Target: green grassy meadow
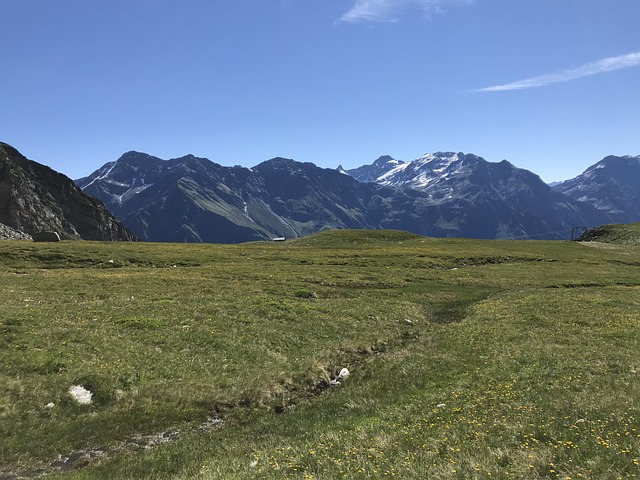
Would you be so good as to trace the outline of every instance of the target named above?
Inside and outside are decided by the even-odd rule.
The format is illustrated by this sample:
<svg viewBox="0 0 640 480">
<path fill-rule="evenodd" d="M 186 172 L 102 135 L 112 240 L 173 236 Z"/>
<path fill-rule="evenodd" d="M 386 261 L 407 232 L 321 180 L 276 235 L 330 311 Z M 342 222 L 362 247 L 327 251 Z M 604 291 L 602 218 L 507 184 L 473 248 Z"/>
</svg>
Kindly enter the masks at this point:
<svg viewBox="0 0 640 480">
<path fill-rule="evenodd" d="M 414 479 L 617 479 L 640 478 L 640 245 L 629 241 L 640 226 L 626 227 L 625 243 L 603 237 L 589 243 L 554 241 L 493 241 L 427 238 L 396 231 L 330 231 L 293 241 L 228 245 L 76 242 L 41 244 L 23 241 L 0 241 L 0 479 L 49 472 L 48 478 L 103 479 L 282 479 L 389 478 Z M 64 469 L 49 468 L 59 456 L 89 449 L 105 451 L 105 456 Z M 177 432 L 168 443 L 150 448 L 136 447 L 134 439 L 164 432 Z M 67 392 L 72 385 L 82 385 L 93 393 L 92 405 L 78 405 Z M 343 366 L 352 372 L 338 387 L 327 385 Z M 198 429 L 210 417 L 223 420 L 213 428 Z"/>
</svg>

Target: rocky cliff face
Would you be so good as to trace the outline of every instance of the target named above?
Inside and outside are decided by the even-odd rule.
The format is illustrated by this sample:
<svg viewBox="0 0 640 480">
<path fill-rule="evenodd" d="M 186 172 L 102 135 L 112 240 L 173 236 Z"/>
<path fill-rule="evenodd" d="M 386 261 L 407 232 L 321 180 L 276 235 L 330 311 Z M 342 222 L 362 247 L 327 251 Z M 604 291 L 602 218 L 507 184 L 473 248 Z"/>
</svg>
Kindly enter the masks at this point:
<svg viewBox="0 0 640 480">
<path fill-rule="evenodd" d="M 0 142 L 0 222 L 14 230 L 30 234 L 45 230 L 57 232 L 62 239 L 106 240 L 136 240 L 135 236 L 110 213 L 99 200 L 83 193 L 69 178 L 43 165 L 27 159 L 11 146 Z"/>
<path fill-rule="evenodd" d="M 31 235 L 13 229 L 4 224 L 0 223 L 0 240 L 31 240 Z"/>
</svg>

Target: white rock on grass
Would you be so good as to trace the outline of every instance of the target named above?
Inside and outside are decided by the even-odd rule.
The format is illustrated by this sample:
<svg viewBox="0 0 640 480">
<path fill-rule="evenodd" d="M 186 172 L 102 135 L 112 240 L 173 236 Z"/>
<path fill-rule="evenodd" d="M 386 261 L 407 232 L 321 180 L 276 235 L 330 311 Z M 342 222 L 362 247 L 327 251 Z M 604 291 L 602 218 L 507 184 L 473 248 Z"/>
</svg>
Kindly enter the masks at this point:
<svg viewBox="0 0 640 480">
<path fill-rule="evenodd" d="M 80 385 L 74 385 L 69 388 L 69 393 L 76 402 L 81 405 L 88 405 L 92 403 L 92 392 Z"/>
<path fill-rule="evenodd" d="M 350 374 L 349 370 L 346 368 L 342 368 L 339 373 L 337 377 L 336 377 L 328 383 L 333 386 L 340 385 L 342 381 L 346 379 Z"/>
</svg>

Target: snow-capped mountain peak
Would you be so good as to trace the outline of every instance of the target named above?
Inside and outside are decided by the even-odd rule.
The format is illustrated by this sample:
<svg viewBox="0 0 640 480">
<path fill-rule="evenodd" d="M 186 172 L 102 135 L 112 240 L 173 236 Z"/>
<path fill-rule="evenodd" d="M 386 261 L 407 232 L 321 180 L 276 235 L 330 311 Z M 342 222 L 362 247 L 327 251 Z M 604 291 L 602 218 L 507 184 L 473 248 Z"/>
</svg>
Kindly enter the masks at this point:
<svg viewBox="0 0 640 480">
<path fill-rule="evenodd" d="M 439 180 L 449 178 L 462 164 L 465 154 L 450 152 L 436 152 L 426 154 L 411 162 L 397 160 L 389 156 L 383 156 L 377 159 L 373 164 L 346 171 L 344 171 L 361 182 L 372 182 L 387 186 L 406 188 L 422 189 Z"/>
<path fill-rule="evenodd" d="M 415 160 L 415 162 L 426 163 L 431 163 L 435 162 L 449 164 L 460 159 L 465 154 L 450 152 L 437 152 L 433 153 L 427 153 L 421 157 Z"/>
<path fill-rule="evenodd" d="M 388 165 L 395 165 L 391 169 L 386 172 L 375 179 L 375 183 L 383 184 L 384 185 L 386 181 L 390 178 L 392 178 L 397 175 L 401 172 L 405 170 L 410 164 L 410 163 L 394 161 L 393 164 L 389 163 Z"/>
<path fill-rule="evenodd" d="M 423 189 L 432 184 L 448 178 L 456 172 L 461 165 L 464 158 L 464 154 L 449 152 L 438 152 L 434 153 L 429 153 L 409 163 L 404 163 L 389 171 L 384 175 L 379 177 L 376 182 L 386 186 L 419 189 Z"/>
<path fill-rule="evenodd" d="M 370 165 L 366 165 L 350 170 L 343 170 L 343 173 L 346 173 L 361 182 L 368 183 L 381 183 L 379 179 L 395 171 L 400 171 L 405 168 L 409 163 L 395 159 L 389 155 L 385 155 L 380 157 Z"/>
</svg>

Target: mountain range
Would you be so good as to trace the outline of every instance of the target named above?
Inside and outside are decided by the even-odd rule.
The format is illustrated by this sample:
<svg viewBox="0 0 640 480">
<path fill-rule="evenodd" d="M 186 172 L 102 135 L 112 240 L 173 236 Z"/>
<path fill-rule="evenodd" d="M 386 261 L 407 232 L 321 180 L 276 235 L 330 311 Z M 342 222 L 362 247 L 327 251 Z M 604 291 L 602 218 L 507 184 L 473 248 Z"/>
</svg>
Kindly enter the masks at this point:
<svg viewBox="0 0 640 480">
<path fill-rule="evenodd" d="M 506 160 L 496 163 L 488 162 L 477 155 L 451 152 L 438 152 L 426 155 L 411 162 L 398 161 L 388 156 L 381 157 L 372 164 L 344 172 L 357 179 L 403 190 L 411 189 L 428 194 L 431 202 L 446 210 L 460 212 L 456 217 L 456 221 L 465 223 L 465 236 L 484 238 L 564 238 L 574 225 L 593 225 L 608 221 L 606 215 L 591 206 L 566 196 L 547 185 L 534 173 L 514 166 Z"/>
<path fill-rule="evenodd" d="M 262 163 L 251 169 L 240 167 L 224 167 L 203 158 L 198 158 L 191 155 L 167 161 L 138 152 L 128 152 L 115 162 L 109 163 L 88 177 L 75 181 L 85 192 L 101 199 L 107 207 L 142 239 L 154 241 L 181 242 L 214 242 L 229 243 L 269 239 L 273 237 L 298 237 L 329 228 L 382 228 L 383 220 L 385 205 L 398 197 L 406 196 L 388 188 L 363 184 L 334 170 L 319 168 L 312 164 L 277 157 Z"/>
<path fill-rule="evenodd" d="M 180 158 L 165 160 L 138 152 L 128 152 L 116 161 L 108 163 L 87 177 L 75 180 L 84 192 L 101 199 L 110 210 L 141 239 L 150 241 L 231 243 L 282 237 L 298 237 L 322 230 L 335 228 L 400 229 L 424 235 L 442 237 L 563 239 L 569 237 L 574 226 L 596 226 L 610 221 L 609 213 L 546 184 L 534 173 L 516 167 L 506 161 L 491 163 L 476 155 L 448 152 L 429 154 L 408 163 L 385 155 L 372 163 L 352 170 L 320 168 L 312 164 L 281 158 L 270 159 L 252 168 L 222 166 L 207 159 L 188 155 Z"/>
<path fill-rule="evenodd" d="M 473 154 L 446 152 L 431 153 L 408 163 L 385 155 L 372 163 L 355 169 L 327 169 L 285 158 L 275 158 L 261 163 L 252 168 L 223 166 L 193 155 L 167 160 L 132 151 L 75 182 L 45 166 L 27 159 L 11 146 L 0 143 L 0 223 L 5 239 L 42 230 L 55 230 L 64 238 L 79 238 L 103 240 L 129 240 L 137 238 L 148 241 L 234 243 L 283 237 L 299 237 L 326 229 L 397 229 L 437 237 L 568 239 L 574 227 L 591 227 L 607 223 L 640 221 L 640 157 L 606 157 L 575 178 L 549 186 L 533 173 L 504 161 L 493 163 Z"/>
</svg>

